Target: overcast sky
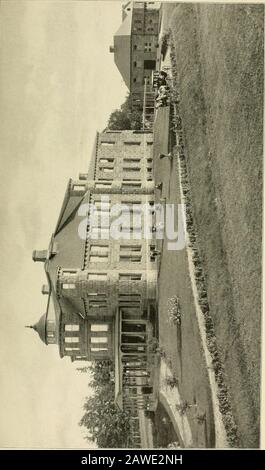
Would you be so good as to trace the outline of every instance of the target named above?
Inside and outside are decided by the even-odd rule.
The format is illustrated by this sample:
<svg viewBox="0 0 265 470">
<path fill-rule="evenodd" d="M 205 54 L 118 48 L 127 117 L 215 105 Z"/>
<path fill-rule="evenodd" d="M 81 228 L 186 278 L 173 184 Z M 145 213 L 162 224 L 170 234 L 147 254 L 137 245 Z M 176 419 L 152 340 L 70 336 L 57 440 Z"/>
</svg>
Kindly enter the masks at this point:
<svg viewBox="0 0 265 470">
<path fill-rule="evenodd" d="M 46 249 L 56 223 L 68 179 L 87 169 L 96 131 L 104 129 L 110 113 L 123 102 L 127 91 L 108 49 L 121 22 L 121 2 L 63 1 L 38 1 L 8 0 L 0 3 L 0 173 L 1 177 L 0 220 L 1 275 L 0 292 L 1 312 L 0 345 L 1 350 L 0 425 L 0 447 L 45 448 L 60 448 L 83 447 L 87 446 L 78 423 L 82 415 L 82 403 L 89 392 L 87 375 L 75 372 L 78 363 L 72 364 L 68 358 L 60 359 L 57 346 L 42 344 L 35 332 L 24 328 L 24 324 L 33 324 L 45 310 L 47 297 L 41 295 L 41 287 L 45 280 L 43 265 L 32 261 L 32 249 Z"/>
</svg>

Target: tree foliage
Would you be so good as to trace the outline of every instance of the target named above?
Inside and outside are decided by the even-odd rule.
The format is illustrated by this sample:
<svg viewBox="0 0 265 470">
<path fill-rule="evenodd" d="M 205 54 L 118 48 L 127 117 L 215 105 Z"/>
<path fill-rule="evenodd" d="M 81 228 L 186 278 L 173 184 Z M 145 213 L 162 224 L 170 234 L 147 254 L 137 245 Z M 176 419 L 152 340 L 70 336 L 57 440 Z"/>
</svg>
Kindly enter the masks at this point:
<svg viewBox="0 0 265 470">
<path fill-rule="evenodd" d="M 92 387 L 94 392 L 92 396 L 86 398 L 83 408 L 85 412 L 79 424 L 88 430 L 87 440 L 92 440 L 97 443 L 98 447 L 103 448 L 119 448 L 129 447 L 128 437 L 129 435 L 129 414 L 119 409 L 114 402 L 114 377 L 113 364 L 110 360 L 93 362 L 89 367 L 80 369 L 80 372 L 85 372 L 85 368 L 91 374 L 92 380 L 89 385 Z"/>
<path fill-rule="evenodd" d="M 108 129 L 113 130 L 140 130 L 142 126 L 142 114 L 140 110 L 133 110 L 131 106 L 130 95 L 128 94 L 125 101 L 121 106 L 120 109 L 117 109 L 111 113 L 108 123 Z"/>
</svg>

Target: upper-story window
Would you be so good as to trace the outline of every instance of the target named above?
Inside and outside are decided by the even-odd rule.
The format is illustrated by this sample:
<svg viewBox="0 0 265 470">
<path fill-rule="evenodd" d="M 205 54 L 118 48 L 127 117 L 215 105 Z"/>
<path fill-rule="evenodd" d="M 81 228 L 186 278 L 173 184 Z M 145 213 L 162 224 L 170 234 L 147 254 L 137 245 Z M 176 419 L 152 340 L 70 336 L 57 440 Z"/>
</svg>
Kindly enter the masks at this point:
<svg viewBox="0 0 265 470">
<path fill-rule="evenodd" d="M 123 181 L 122 184 L 122 188 L 126 189 L 130 189 L 141 188 L 141 182 L 133 181 Z"/>
<path fill-rule="evenodd" d="M 107 273 L 89 273 L 88 276 L 88 280 L 106 280 L 107 278 Z"/>
<path fill-rule="evenodd" d="M 121 253 L 128 252 L 128 251 L 131 252 L 141 252 L 141 247 L 142 249 L 141 245 L 131 245 L 127 244 L 129 245 L 120 245 L 120 251 Z"/>
<path fill-rule="evenodd" d="M 119 280 L 122 281 L 129 281 L 127 280 L 134 281 L 138 281 L 142 279 L 142 274 L 138 273 L 119 273 Z"/>
<path fill-rule="evenodd" d="M 108 348 L 102 347 L 92 347 L 90 348 L 91 352 L 97 352 L 108 351 Z"/>
<path fill-rule="evenodd" d="M 105 182 L 101 181 L 103 182 L 98 183 L 100 182 L 96 183 L 95 187 L 96 185 L 96 188 L 110 188 L 112 184 L 112 182 L 110 181 L 103 181 Z"/>
<path fill-rule="evenodd" d="M 75 284 L 69 283 L 63 283 L 63 284 L 62 286 L 64 290 L 71 289 L 75 289 Z"/>
<path fill-rule="evenodd" d="M 63 274 L 69 276 L 74 276 L 76 274 L 76 270 L 63 270 Z"/>
<path fill-rule="evenodd" d="M 73 185 L 73 190 L 79 192 L 77 191 L 82 192 L 86 190 L 86 186 L 84 185 Z"/>
<path fill-rule="evenodd" d="M 112 168 L 108 167 L 101 167 L 100 169 L 103 173 L 112 174 L 113 174 L 113 166 Z"/>
<path fill-rule="evenodd" d="M 109 328 L 109 325 L 107 324 L 98 324 L 94 323 L 96 324 L 91 324 L 91 328 L 90 326 L 91 332 L 107 332 Z"/>
<path fill-rule="evenodd" d="M 123 171 L 130 172 L 140 172 L 140 168 L 138 167 L 128 166 L 130 167 L 126 166 L 123 166 Z"/>
<path fill-rule="evenodd" d="M 90 259 L 89 257 L 90 262 L 94 263 L 98 263 L 99 262 L 104 263 L 108 262 L 108 255 L 103 254 L 97 255 L 90 254 Z"/>
<path fill-rule="evenodd" d="M 141 142 L 137 141 L 124 141 L 124 144 L 127 145 L 141 145 Z"/>
<path fill-rule="evenodd" d="M 152 50 L 152 43 L 148 42 L 150 43 L 145 43 L 144 47 L 144 51 L 147 52 L 151 52 Z"/>
<path fill-rule="evenodd" d="M 106 308 L 107 306 L 107 302 L 105 300 L 99 301 L 93 300 L 89 300 L 89 308 L 97 309 Z"/>
<path fill-rule="evenodd" d="M 122 206 L 122 211 L 123 213 L 130 212 L 141 212 L 142 210 L 142 205 L 141 201 L 128 201 L 124 200 L 121 202 Z"/>
<path fill-rule="evenodd" d="M 126 262 L 130 263 L 137 262 L 135 263 L 141 262 L 141 255 L 129 254 L 121 254 L 120 257 L 120 261 L 122 262 Z"/>
<path fill-rule="evenodd" d="M 101 145 L 106 147 L 109 146 L 113 146 L 115 143 L 115 141 L 101 141 Z"/>
<path fill-rule="evenodd" d="M 100 158 L 99 163 L 102 164 L 110 164 L 114 163 L 114 158 L 110 157 L 112 158 L 108 157 L 103 157 L 105 158 Z"/>
<path fill-rule="evenodd" d="M 69 325 L 65 325 L 65 331 L 72 332 L 77 332 L 81 329 L 80 328 L 79 324 L 67 324 Z"/>
<path fill-rule="evenodd" d="M 90 246 L 90 253 L 95 254 L 105 255 L 108 256 L 109 251 L 109 247 L 108 245 L 104 245 L 94 244 Z"/>
<path fill-rule="evenodd" d="M 88 297 L 105 298 L 107 297 L 106 293 L 104 293 L 100 292 L 100 293 L 95 292 L 91 292 L 87 294 Z"/>
<path fill-rule="evenodd" d="M 66 344 L 69 343 L 77 343 L 79 342 L 79 338 L 77 337 L 66 337 L 65 340 Z"/>
<path fill-rule="evenodd" d="M 93 336 L 90 339 L 92 344 L 93 343 L 107 343 L 108 341 L 108 340 L 107 336 Z"/>
<path fill-rule="evenodd" d="M 140 162 L 142 160 L 138 157 L 130 157 L 128 158 L 124 158 L 123 160 L 125 164 L 133 163 L 136 164 Z"/>
</svg>

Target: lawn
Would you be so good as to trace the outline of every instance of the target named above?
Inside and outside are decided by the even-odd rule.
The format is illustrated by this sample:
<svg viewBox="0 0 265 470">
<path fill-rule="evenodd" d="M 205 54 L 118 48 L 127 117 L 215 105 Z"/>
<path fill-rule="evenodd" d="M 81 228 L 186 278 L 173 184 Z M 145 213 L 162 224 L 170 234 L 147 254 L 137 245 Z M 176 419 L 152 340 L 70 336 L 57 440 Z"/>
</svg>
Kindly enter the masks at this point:
<svg viewBox="0 0 265 470">
<path fill-rule="evenodd" d="M 227 384 L 230 392 L 232 409 L 238 428 L 239 445 L 243 447 L 258 447 L 259 439 L 260 339 L 261 321 L 261 239 L 263 124 L 263 5 L 226 5 L 164 4 L 164 29 L 171 28 L 177 64 L 176 80 L 180 96 L 180 109 L 183 122 L 185 145 L 192 195 L 194 213 L 206 280 L 209 303 L 221 359 L 225 369 Z M 176 375 L 180 375 L 180 368 L 191 373 L 182 375 L 182 390 L 187 400 L 192 399 L 194 393 L 198 395 L 210 418 L 209 392 L 201 355 L 197 327 L 194 318 L 185 254 L 181 252 L 167 252 L 164 247 L 160 270 L 160 316 L 166 316 L 166 296 L 178 295 L 183 306 L 185 322 L 183 326 L 181 363 L 177 358 L 174 364 Z M 179 201 L 177 168 L 164 161 L 156 169 L 157 178 L 164 181 L 163 194 L 173 201 Z M 160 324 L 161 339 L 168 347 L 168 354 L 178 357 L 174 350 L 175 332 L 167 328 L 164 319 Z M 161 147 L 162 134 L 158 127 L 155 133 L 155 152 L 166 150 Z M 211 431 L 206 438 L 211 442 Z"/>
<path fill-rule="evenodd" d="M 193 415 L 193 411 L 188 411 L 193 437 L 194 447 L 214 447 L 215 443 L 213 418 L 210 388 L 198 328 L 189 276 L 186 250 L 174 251 L 167 251 L 165 239 L 162 247 L 162 254 L 159 267 L 158 295 L 159 303 L 159 341 L 174 375 L 178 381 L 178 385 L 182 400 L 192 404 L 196 403 L 200 411 L 206 414 L 206 427 L 198 425 Z M 163 181 L 162 192 L 156 190 L 156 202 L 159 202 L 160 197 L 166 198 L 166 202 L 175 203 L 175 219 L 177 228 L 177 205 L 180 201 L 179 179 L 177 159 L 171 161 L 167 159 L 159 160 L 159 153 L 168 151 L 169 141 L 169 107 L 159 109 L 154 127 L 154 169 L 156 182 Z M 170 323 L 168 313 L 169 309 L 168 300 L 175 296 L 179 298 L 182 319 L 180 328 Z"/>
</svg>

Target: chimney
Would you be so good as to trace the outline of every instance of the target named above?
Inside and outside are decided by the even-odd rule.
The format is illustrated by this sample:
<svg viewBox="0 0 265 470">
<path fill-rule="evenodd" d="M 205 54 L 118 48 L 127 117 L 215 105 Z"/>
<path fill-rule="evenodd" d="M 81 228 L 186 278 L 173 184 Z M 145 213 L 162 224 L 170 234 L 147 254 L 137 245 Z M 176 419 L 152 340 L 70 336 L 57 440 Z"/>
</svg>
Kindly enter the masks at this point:
<svg viewBox="0 0 265 470">
<path fill-rule="evenodd" d="M 88 176 L 86 173 L 79 173 L 79 180 L 87 180 Z"/>
<path fill-rule="evenodd" d="M 48 295 L 49 293 L 49 286 L 44 284 L 43 286 L 42 284 L 42 289 L 41 291 L 43 295 Z"/>
<path fill-rule="evenodd" d="M 32 256 L 33 261 L 36 262 L 45 262 L 47 258 L 47 250 L 34 250 Z"/>
</svg>

